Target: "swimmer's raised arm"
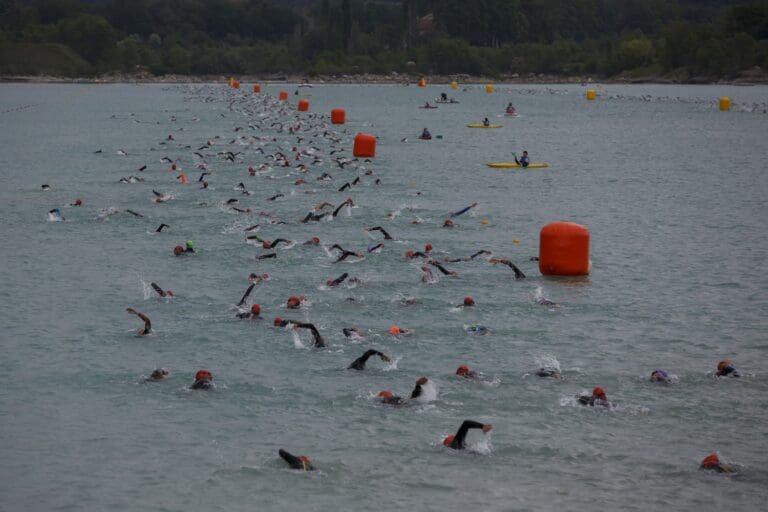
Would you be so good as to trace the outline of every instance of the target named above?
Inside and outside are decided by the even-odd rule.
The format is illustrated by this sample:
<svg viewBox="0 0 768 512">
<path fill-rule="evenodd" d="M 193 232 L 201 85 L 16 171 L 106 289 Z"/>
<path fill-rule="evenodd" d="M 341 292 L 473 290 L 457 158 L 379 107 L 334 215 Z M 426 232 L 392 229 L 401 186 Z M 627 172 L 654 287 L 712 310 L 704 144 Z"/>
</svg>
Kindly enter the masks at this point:
<svg viewBox="0 0 768 512">
<path fill-rule="evenodd" d="M 237 304 L 237 306 L 242 306 L 245 302 L 249 296 L 255 286 L 255 283 L 252 283 L 247 289 L 244 294 L 240 300 Z"/>
<path fill-rule="evenodd" d="M 366 231 L 380 231 L 384 236 L 385 240 L 392 240 L 393 238 L 389 235 L 387 231 L 386 231 L 380 226 L 375 226 L 377 227 L 366 228 Z"/>
<path fill-rule="evenodd" d="M 361 356 L 351 363 L 348 369 L 364 370 L 366 362 L 371 356 L 376 355 L 380 356 L 383 361 L 388 362 L 390 361 L 390 358 L 383 353 L 379 351 L 373 349 L 369 349 Z"/>
<path fill-rule="evenodd" d="M 151 331 L 151 322 L 149 318 L 145 314 L 141 313 L 130 307 L 127 307 L 126 311 L 137 316 L 142 320 L 143 320 L 145 325 L 143 329 L 139 331 L 139 335 L 148 335 Z"/>
</svg>

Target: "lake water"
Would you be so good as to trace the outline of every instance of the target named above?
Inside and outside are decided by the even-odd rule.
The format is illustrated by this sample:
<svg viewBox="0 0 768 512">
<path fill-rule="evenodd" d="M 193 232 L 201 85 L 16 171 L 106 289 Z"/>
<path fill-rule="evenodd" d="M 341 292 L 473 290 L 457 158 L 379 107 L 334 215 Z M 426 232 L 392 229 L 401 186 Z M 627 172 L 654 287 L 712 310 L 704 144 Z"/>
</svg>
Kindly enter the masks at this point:
<svg viewBox="0 0 768 512">
<path fill-rule="evenodd" d="M 304 174 L 287 167 L 249 178 L 246 168 L 272 162 L 243 136 L 275 137 L 262 150 L 289 152 L 298 140 L 271 123 L 304 118 L 293 111 L 295 87 L 282 115 L 248 91 L 212 86 L 7 84 L 0 86 L 2 263 L 0 267 L 0 347 L 5 375 L 0 394 L 0 511 L 175 510 L 643 510 L 665 506 L 672 510 L 759 509 L 768 497 L 768 338 L 768 201 L 768 114 L 717 111 L 716 98 L 727 94 L 737 106 L 768 102 L 768 87 L 607 85 L 604 97 L 589 103 L 578 86 L 496 86 L 496 92 L 391 86 L 319 86 L 305 90 L 314 113 L 345 107 L 348 120 L 333 156 L 320 127 L 301 134 L 300 149 L 315 145 L 323 161 Z M 593 271 L 587 279 L 544 278 L 535 263 L 540 227 L 557 220 L 571 220 L 590 228 Z M 444 264 L 460 275 L 422 284 L 419 261 L 402 256 L 429 243 L 438 257 L 465 257 L 483 248 L 515 262 L 528 278 L 516 281 L 510 268 L 481 260 Z M 380 239 L 362 230 L 379 224 L 397 239 L 358 263 L 336 263 L 322 248 L 301 245 L 312 236 L 360 252 Z M 397 408 L 383 406 L 373 398 L 383 388 L 405 396 L 419 377 L 428 376 L 439 393 L 431 403 Z M 351 156 L 352 138 L 358 130 L 379 136 L 375 162 L 340 167 L 331 159 Z M 488 437 L 472 431 L 469 451 L 447 450 L 440 441 L 466 418 L 494 424 Z M 249 299 L 262 307 L 263 321 L 236 320 L 234 306 L 246 289 L 250 272 L 269 272 L 271 280 L 257 285 Z M 258 223 L 260 236 L 298 241 L 275 259 L 255 260 L 262 247 L 246 243 L 243 228 Z M 329 347 L 313 350 L 307 336 L 271 326 L 275 316 L 315 322 Z M 298 224 L 312 206 L 326 200 L 337 205 L 350 195 L 357 204 L 330 222 Z M 507 161 L 524 150 L 548 170 L 490 170 L 484 162 Z M 573 398 L 600 384 L 616 407 L 611 411 L 580 407 Z M 700 460 L 713 450 L 740 469 L 735 476 L 699 471 Z M 310 456 L 319 472 L 292 471 L 276 454 L 279 448 Z M 363 373 L 345 367 L 369 347 L 387 352 L 397 364 L 371 359 Z M 217 388 L 209 393 L 188 390 L 199 367 L 212 371 Z M 712 371 L 721 359 L 734 360 L 742 379 L 715 379 Z M 547 362 L 560 364 L 563 380 L 540 379 L 530 373 Z M 486 374 L 488 383 L 465 381 L 453 375 L 459 363 Z M 200 190 L 194 151 L 207 157 L 210 188 Z M 446 91 L 461 103 L 428 110 L 416 107 Z M 126 310 L 132 306 L 152 318 L 153 335 L 137 337 L 140 321 Z M 678 377 L 673 385 L 652 384 L 647 377 L 659 366 Z M 449 212 L 477 203 L 452 229 L 440 228 Z M 344 272 L 363 281 L 355 287 L 322 285 Z M 162 158 L 179 162 L 191 182 L 181 186 Z M 160 299 L 146 287 L 152 280 L 176 293 L 172 301 Z M 176 259 L 171 249 L 193 239 L 197 254 Z M 285 310 L 286 298 L 301 293 L 310 301 L 297 311 Z M 504 128 L 476 131 L 464 127 L 487 117 Z M 142 382 L 156 366 L 171 373 L 161 384 Z M 393 323 L 415 331 L 411 337 L 393 338 L 385 333 Z M 358 326 L 366 340 L 348 341 L 341 328 Z M 175 195 L 175 201 L 154 204 L 152 189 Z M 142 219 L 124 212 L 98 217 L 106 207 L 136 210 Z M 224 203 L 231 197 L 254 214 L 239 214 Z M 66 222 L 48 222 L 46 213 L 58 206 Z M 466 332 L 473 323 L 489 327 L 488 337 Z M 513 102 L 521 117 L 501 117 L 507 102 Z M 343 193 L 336 189 L 360 174 L 361 182 Z M 416 140 L 424 126 L 441 139 Z M 241 181 L 255 194 L 247 197 L 232 189 Z M 469 294 L 476 308 L 453 308 Z M 235 164 L 216 153 L 242 152 Z M 142 176 L 143 183 L 117 183 L 128 175 Z M 262 210 L 287 224 L 269 224 Z M 269 86 L 261 96 L 276 95 L 281 86 Z M 539 295 L 560 306 L 539 306 Z M 325 170 L 333 181 L 314 180 Z M 161 221 L 172 226 L 156 235 Z"/>
</svg>

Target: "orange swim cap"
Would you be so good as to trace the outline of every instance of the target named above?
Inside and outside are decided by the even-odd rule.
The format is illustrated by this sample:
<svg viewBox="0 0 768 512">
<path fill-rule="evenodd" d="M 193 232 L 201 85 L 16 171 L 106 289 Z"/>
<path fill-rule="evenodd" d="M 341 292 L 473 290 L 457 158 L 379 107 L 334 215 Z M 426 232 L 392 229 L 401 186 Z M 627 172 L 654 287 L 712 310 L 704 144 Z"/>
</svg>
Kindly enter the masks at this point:
<svg viewBox="0 0 768 512">
<path fill-rule="evenodd" d="M 443 443 L 444 446 L 450 446 L 452 443 L 454 439 L 454 437 L 453 435 L 449 435 L 444 438 Z"/>
<path fill-rule="evenodd" d="M 727 366 L 732 365 L 733 365 L 732 361 L 728 360 L 723 360 L 718 363 L 717 367 L 718 371 L 722 372 Z"/>
<path fill-rule="evenodd" d="M 209 371 L 205 369 L 200 369 L 195 375 L 195 380 L 199 381 L 200 380 L 210 380 L 212 379 L 212 375 Z"/>
<path fill-rule="evenodd" d="M 592 395 L 599 398 L 604 399 L 605 399 L 606 395 L 605 391 L 602 387 L 598 386 L 593 389 Z"/>
<path fill-rule="evenodd" d="M 456 375 L 463 376 L 469 373 L 469 369 L 467 365 L 461 365 L 457 368 L 456 373 Z"/>
<path fill-rule="evenodd" d="M 410 258 L 412 258 L 414 254 L 415 253 L 411 250 L 409 250 L 405 252 L 405 257 Z"/>
<path fill-rule="evenodd" d="M 702 460 L 701 467 L 708 469 L 713 469 L 717 467 L 720 462 L 719 458 L 716 453 L 711 453 Z"/>
<path fill-rule="evenodd" d="M 184 248 L 182 246 L 178 245 L 176 246 L 175 246 L 173 251 L 176 256 L 177 254 L 177 256 L 183 253 L 184 252 Z"/>
<path fill-rule="evenodd" d="M 270 249 L 271 241 L 269 240 L 263 240 L 262 245 L 263 248 L 266 249 Z"/>
<path fill-rule="evenodd" d="M 389 334 L 396 335 L 401 333 L 401 329 L 397 326 L 392 326 L 388 331 Z"/>
<path fill-rule="evenodd" d="M 389 398 L 393 396 L 393 394 L 391 391 L 383 390 L 379 392 L 377 396 L 381 398 Z"/>
<path fill-rule="evenodd" d="M 443 226 L 446 227 L 450 227 L 454 225 L 453 221 L 449 219 L 446 219 L 444 222 Z"/>
<path fill-rule="evenodd" d="M 290 296 L 287 301 L 287 307 L 292 309 L 297 308 L 299 307 L 301 302 L 301 298 L 296 296 Z"/>
<path fill-rule="evenodd" d="M 310 458 L 306 456 L 302 455 L 297 458 L 304 464 L 307 465 L 311 464 L 310 463 Z"/>
<path fill-rule="evenodd" d="M 259 305 L 257 304 L 253 304 L 251 307 L 251 313 L 255 316 L 259 316 L 261 310 Z"/>
<path fill-rule="evenodd" d="M 167 297 L 168 296 L 173 297 L 174 295 L 172 291 L 171 290 L 166 290 L 165 292 Z"/>
<path fill-rule="evenodd" d="M 283 319 L 280 317 L 276 317 L 274 320 L 274 326 L 282 327 Z"/>
<path fill-rule="evenodd" d="M 474 306 L 475 304 L 474 300 L 469 296 L 468 296 L 464 298 L 463 302 L 464 306 Z"/>
<path fill-rule="evenodd" d="M 313 237 L 312 236 L 311 241 L 316 245 L 320 243 L 320 241 L 319 237 L 315 237 L 317 236 Z"/>
<path fill-rule="evenodd" d="M 82 200 L 78 198 L 78 199 L 75 200 L 73 204 L 77 206 L 81 206 L 82 204 Z"/>
<path fill-rule="evenodd" d="M 432 244 L 428 243 L 425 246 L 425 252 L 431 252 L 433 248 Z"/>
</svg>

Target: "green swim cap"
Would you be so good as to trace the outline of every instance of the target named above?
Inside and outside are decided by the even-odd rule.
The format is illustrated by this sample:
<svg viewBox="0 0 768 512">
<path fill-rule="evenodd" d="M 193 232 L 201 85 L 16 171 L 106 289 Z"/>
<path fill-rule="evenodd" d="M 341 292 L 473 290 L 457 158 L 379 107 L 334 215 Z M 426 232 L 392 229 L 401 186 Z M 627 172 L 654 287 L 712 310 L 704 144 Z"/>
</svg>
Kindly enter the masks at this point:
<svg viewBox="0 0 768 512">
<path fill-rule="evenodd" d="M 186 247 L 189 248 L 193 248 L 193 242 L 190 240 L 189 239 L 186 243 Z"/>
</svg>

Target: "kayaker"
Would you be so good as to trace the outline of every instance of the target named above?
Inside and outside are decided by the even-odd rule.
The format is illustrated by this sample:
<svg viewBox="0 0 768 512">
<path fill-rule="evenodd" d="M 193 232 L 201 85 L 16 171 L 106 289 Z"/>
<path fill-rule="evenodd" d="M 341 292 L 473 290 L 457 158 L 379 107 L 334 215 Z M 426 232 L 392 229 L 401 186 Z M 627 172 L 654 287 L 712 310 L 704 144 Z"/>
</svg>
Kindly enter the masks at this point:
<svg viewBox="0 0 768 512">
<path fill-rule="evenodd" d="M 483 121 L 483 126 L 488 127 L 490 126 L 490 122 L 488 118 L 486 116 Z"/>
<path fill-rule="evenodd" d="M 522 167 L 524 168 L 529 166 L 528 165 L 530 164 L 530 160 L 527 151 L 523 151 L 523 153 L 522 157 L 518 160 L 517 155 L 516 153 L 513 153 L 514 158 L 516 163 Z"/>
</svg>

